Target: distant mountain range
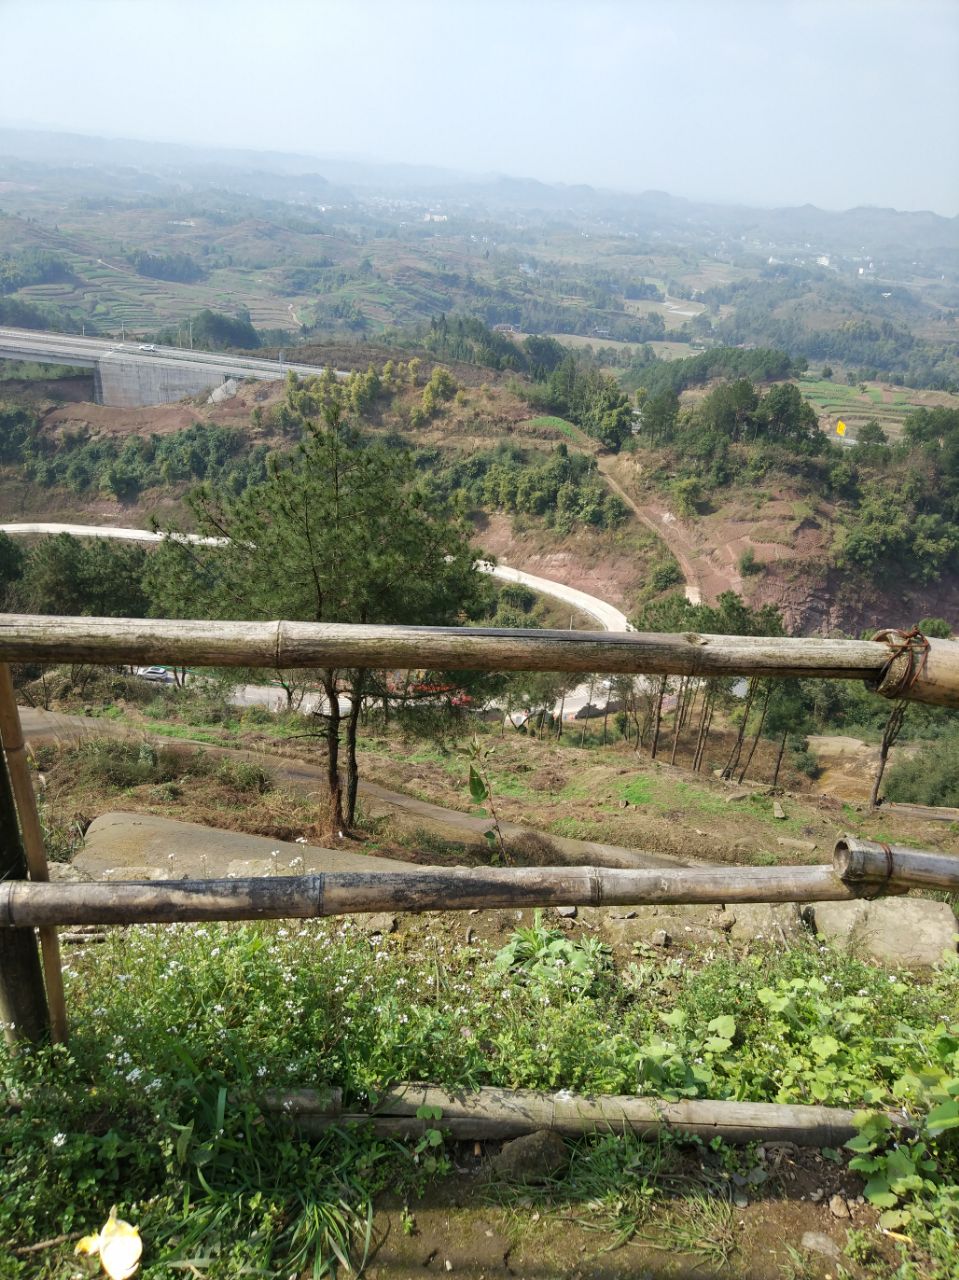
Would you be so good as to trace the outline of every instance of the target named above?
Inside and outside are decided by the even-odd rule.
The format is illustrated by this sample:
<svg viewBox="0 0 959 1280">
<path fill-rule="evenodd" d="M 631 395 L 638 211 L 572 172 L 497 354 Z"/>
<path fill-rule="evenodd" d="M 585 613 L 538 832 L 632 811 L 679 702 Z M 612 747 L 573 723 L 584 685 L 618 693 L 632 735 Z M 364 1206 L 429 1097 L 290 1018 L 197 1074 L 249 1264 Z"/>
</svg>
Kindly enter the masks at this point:
<svg viewBox="0 0 959 1280">
<path fill-rule="evenodd" d="M 602 189 L 582 184 L 553 184 L 495 174 L 473 174 L 436 167 L 307 154 L 208 147 L 0 127 L 0 158 L 36 166 L 124 170 L 126 188 L 131 170 L 183 187 L 220 187 L 270 199 L 339 203 L 361 202 L 372 197 L 423 202 L 451 211 L 468 207 L 473 212 L 539 214 L 550 217 L 607 218 L 634 223 L 639 230 L 691 231 L 703 227 L 726 237 L 768 237 L 771 244 L 830 244 L 836 251 L 880 253 L 893 246 L 899 251 L 959 250 L 959 216 L 948 218 L 929 212 L 907 212 L 865 206 L 836 213 L 811 206 L 764 209 L 689 200 L 660 191 L 634 193 Z"/>
</svg>

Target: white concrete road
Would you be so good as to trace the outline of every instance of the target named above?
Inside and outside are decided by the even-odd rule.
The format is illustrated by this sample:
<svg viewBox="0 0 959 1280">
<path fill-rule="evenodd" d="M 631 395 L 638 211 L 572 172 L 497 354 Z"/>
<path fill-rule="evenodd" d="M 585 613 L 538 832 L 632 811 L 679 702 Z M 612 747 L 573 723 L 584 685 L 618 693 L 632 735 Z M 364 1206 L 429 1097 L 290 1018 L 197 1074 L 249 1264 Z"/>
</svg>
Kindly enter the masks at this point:
<svg viewBox="0 0 959 1280">
<path fill-rule="evenodd" d="M 579 590 L 553 580 L 526 573 L 506 565 L 480 561 L 478 568 L 501 580 L 524 585 L 537 592 L 559 600 L 595 619 L 601 629 L 611 631 L 629 631 L 631 626 L 623 613 L 608 603 Z M 0 531 L 12 536 L 68 534 L 79 537 L 96 537 L 153 543 L 162 542 L 164 534 L 132 528 L 52 522 L 0 523 Z M 236 705 L 262 705 L 275 710 L 286 705 L 284 690 L 265 686 L 238 686 L 233 700 Z M 598 681 L 592 689 L 587 682 L 576 687 L 562 702 L 564 718 L 571 719 L 589 703 L 599 707 L 603 705 L 607 690 Z M 205 545 L 221 545 L 223 540 L 184 533 L 184 540 Z M 302 708 L 307 712 L 324 704 L 319 695 L 309 695 Z M 348 702 L 344 702 L 343 711 L 348 710 Z"/>
<path fill-rule="evenodd" d="M 613 606 L 580 590 L 503 565 L 480 561 L 477 567 L 482 571 L 502 580 L 527 586 L 534 591 L 556 598 L 595 619 L 603 630 L 616 631 L 627 631 L 632 628 L 624 614 Z M 52 522 L 0 523 L 0 531 L 12 536 L 68 534 L 79 537 L 95 537 L 152 543 L 163 542 L 165 534 L 134 528 Z M 222 545 L 226 540 L 192 534 L 178 535 L 185 541 L 202 545 Z"/>
</svg>

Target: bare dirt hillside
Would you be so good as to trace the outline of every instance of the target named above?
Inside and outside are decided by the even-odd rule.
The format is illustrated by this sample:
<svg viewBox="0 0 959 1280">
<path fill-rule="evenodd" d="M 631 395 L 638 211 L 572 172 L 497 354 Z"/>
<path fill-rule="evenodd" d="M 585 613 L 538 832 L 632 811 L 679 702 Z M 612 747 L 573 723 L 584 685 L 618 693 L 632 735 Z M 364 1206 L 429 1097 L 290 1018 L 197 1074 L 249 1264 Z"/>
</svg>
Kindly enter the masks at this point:
<svg viewBox="0 0 959 1280">
<path fill-rule="evenodd" d="M 798 634 L 858 633 L 868 627 L 911 625 L 925 615 L 952 617 L 959 614 L 959 582 L 949 578 L 928 586 L 912 585 L 891 572 L 888 582 L 866 582 L 831 566 L 838 527 L 834 506 L 785 477 L 774 483 L 767 478 L 763 487 L 710 495 L 711 509 L 689 519 L 680 516 L 646 483 L 641 461 L 629 455 L 601 460 L 600 468 L 628 501 L 635 514 L 665 542 L 682 567 L 692 594 L 709 603 L 725 589 L 740 593 L 751 605 L 774 604 L 781 610 L 789 628 Z M 745 551 L 752 550 L 759 571 L 746 576 L 739 567 Z"/>
</svg>

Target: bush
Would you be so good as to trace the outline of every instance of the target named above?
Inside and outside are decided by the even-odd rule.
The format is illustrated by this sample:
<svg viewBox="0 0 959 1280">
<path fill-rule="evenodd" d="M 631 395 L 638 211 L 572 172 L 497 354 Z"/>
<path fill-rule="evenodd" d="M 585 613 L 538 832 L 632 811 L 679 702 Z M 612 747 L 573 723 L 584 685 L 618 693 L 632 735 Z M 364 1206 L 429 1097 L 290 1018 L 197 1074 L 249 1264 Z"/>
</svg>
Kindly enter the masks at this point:
<svg viewBox="0 0 959 1280">
<path fill-rule="evenodd" d="M 743 552 L 739 559 L 738 565 L 740 572 L 744 576 L 749 576 L 758 574 L 763 571 L 763 565 L 756 560 L 755 553 L 752 547 L 747 547 Z"/>
<path fill-rule="evenodd" d="M 676 560 L 660 561 L 652 567 L 649 577 L 649 586 L 652 591 L 658 593 L 668 590 L 674 586 L 682 585 L 684 581 L 683 574 Z"/>
<path fill-rule="evenodd" d="M 216 778 L 221 782 L 240 792 L 254 792 L 263 795 L 273 789 L 273 776 L 254 763 L 241 760 L 223 759 L 217 767 Z"/>
<path fill-rule="evenodd" d="M 888 773 L 885 790 L 889 800 L 937 806 L 959 806 L 959 740 L 949 740 L 924 747 L 909 759 L 898 762 Z"/>
</svg>

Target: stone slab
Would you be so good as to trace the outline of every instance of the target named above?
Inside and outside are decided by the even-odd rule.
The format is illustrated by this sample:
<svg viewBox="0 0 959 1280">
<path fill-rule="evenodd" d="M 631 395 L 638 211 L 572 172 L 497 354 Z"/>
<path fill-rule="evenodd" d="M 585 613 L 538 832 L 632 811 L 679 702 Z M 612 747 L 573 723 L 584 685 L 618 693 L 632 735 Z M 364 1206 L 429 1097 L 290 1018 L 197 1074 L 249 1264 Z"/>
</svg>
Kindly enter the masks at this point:
<svg viewBox="0 0 959 1280">
<path fill-rule="evenodd" d="M 813 923 L 818 934 L 830 943 L 890 965 L 911 968 L 927 968 L 941 962 L 944 953 L 955 953 L 959 922 L 947 903 L 921 898 L 895 897 L 873 901 L 827 902 L 812 904 L 805 909 L 805 917 Z"/>
<path fill-rule="evenodd" d="M 406 863 L 351 851 L 329 849 L 208 827 L 197 824 L 140 813 L 111 812 L 94 819 L 87 831 L 83 848 L 76 856 L 72 866 L 94 878 L 122 879 L 189 878 L 217 878 L 350 871 L 374 871 L 393 872 L 410 869 Z"/>
</svg>

